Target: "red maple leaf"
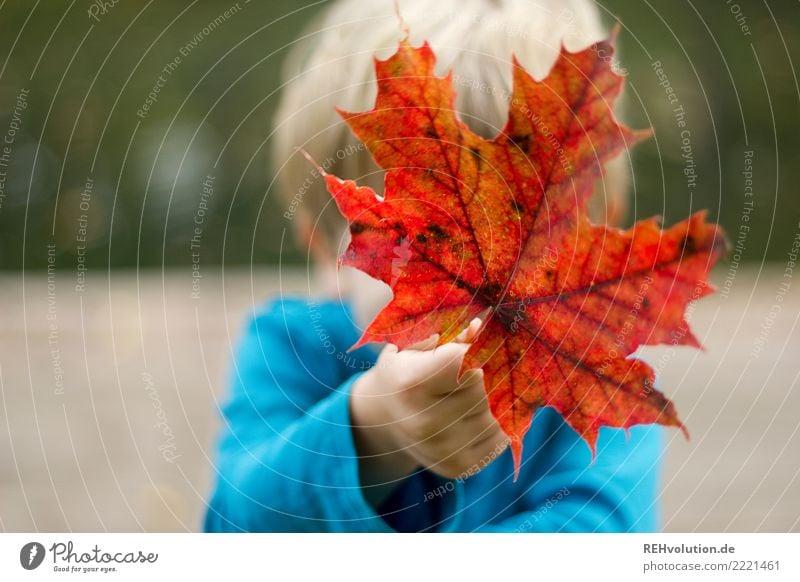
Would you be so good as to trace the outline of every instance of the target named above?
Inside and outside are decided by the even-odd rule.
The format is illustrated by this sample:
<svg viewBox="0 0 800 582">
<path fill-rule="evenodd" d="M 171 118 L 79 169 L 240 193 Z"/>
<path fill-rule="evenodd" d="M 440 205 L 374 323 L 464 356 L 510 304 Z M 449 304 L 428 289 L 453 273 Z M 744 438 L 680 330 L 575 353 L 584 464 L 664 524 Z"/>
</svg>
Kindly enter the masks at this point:
<svg viewBox="0 0 800 582">
<path fill-rule="evenodd" d="M 599 428 L 651 423 L 683 427 L 671 402 L 653 386 L 654 372 L 644 361 L 627 357 L 641 345 L 667 343 L 700 347 L 683 316 L 688 303 L 711 292 L 706 275 L 725 248 L 724 233 L 700 212 L 664 231 L 655 218 L 638 222 L 628 231 L 589 223 L 585 205 L 605 162 L 651 132 L 635 132 L 617 122 L 611 109 L 624 80 L 611 69 L 612 41 L 602 42 L 574 54 L 563 49 L 547 78 L 536 82 L 515 59 L 508 122 L 492 141 L 472 133 L 455 112 L 451 74 L 438 78 L 434 73 L 435 56 L 427 43 L 415 49 L 405 39 L 391 58 L 376 62 L 378 93 L 375 109 L 362 113 L 339 112 L 385 172 L 384 197 L 365 187 L 327 175 L 326 184 L 350 225 L 351 242 L 339 262 L 357 268 L 393 287 L 394 298 L 367 328 L 358 344 L 389 341 L 403 348 L 438 332 L 441 344 L 452 340 L 479 314 L 484 323 L 465 356 L 462 369 L 482 368 L 491 411 L 510 440 L 517 472 L 521 461 L 522 441 L 538 408 L 552 405 L 594 450 Z"/>
</svg>

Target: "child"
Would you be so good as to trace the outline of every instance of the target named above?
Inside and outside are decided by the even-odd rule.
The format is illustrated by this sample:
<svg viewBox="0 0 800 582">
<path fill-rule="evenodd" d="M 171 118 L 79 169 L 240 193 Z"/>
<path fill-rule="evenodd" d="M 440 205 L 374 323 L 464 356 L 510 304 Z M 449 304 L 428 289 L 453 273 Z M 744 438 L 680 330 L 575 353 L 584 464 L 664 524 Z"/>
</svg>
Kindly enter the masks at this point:
<svg viewBox="0 0 800 582">
<path fill-rule="evenodd" d="M 386 286 L 350 269 L 336 270 L 336 254 L 347 242 L 345 225 L 314 168 L 295 151 L 304 147 L 328 171 L 380 190 L 381 174 L 335 112 L 334 105 L 353 112 L 371 109 L 375 96 L 373 57 L 385 58 L 396 50 L 401 31 L 392 0 L 333 2 L 291 50 L 272 145 L 279 192 L 287 202 L 285 216 L 311 255 L 324 299 L 276 298 L 258 311 L 239 347 L 217 463 L 217 485 L 204 522 L 207 531 L 434 531 L 438 532 L 649 531 L 657 528 L 657 485 L 663 437 L 658 426 L 633 427 L 627 439 L 623 430 L 602 429 L 594 462 L 587 444 L 550 408 L 539 410 L 527 435 L 518 482 L 513 482 L 512 454 L 504 451 L 508 441 L 490 414 L 480 370 L 455 380 L 461 359 L 477 329 L 475 321 L 456 341 L 432 350 L 435 338 L 400 352 L 392 345 L 363 347 L 351 353 L 346 352 L 390 295 Z M 495 136 L 507 116 L 512 52 L 537 79 L 545 76 L 555 60 L 562 40 L 572 52 L 606 37 L 591 0 L 401 0 L 398 8 L 416 46 L 428 39 L 437 55 L 440 75 L 452 68 L 458 93 L 457 107 L 463 119 L 485 137 Z M 599 220 L 620 215 L 626 173 L 614 163 L 596 195 L 607 202 Z"/>
</svg>

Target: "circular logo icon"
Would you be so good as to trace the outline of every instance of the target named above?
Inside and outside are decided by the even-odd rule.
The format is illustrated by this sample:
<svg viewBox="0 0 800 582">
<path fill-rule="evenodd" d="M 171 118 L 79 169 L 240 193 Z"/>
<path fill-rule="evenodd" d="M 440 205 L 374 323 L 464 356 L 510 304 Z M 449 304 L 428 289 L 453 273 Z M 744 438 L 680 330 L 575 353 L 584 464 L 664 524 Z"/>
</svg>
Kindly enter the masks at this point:
<svg viewBox="0 0 800 582">
<path fill-rule="evenodd" d="M 43 545 L 37 542 L 29 542 L 23 546 L 20 552 L 20 562 L 23 568 L 27 570 L 32 570 L 41 565 L 45 557 L 45 549 Z"/>
</svg>

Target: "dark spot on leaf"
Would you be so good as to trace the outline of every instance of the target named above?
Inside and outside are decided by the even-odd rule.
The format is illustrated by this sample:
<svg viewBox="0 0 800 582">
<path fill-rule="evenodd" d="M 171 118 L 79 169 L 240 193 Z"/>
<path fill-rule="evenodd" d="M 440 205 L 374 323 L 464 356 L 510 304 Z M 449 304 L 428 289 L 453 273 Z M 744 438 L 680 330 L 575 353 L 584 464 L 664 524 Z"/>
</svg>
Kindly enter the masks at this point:
<svg viewBox="0 0 800 582">
<path fill-rule="evenodd" d="M 355 222 L 350 224 L 350 230 L 352 234 L 359 234 L 364 231 L 366 227 L 361 223 L 360 223 Z"/>
<path fill-rule="evenodd" d="M 472 155 L 475 160 L 476 164 L 480 165 L 482 159 L 480 151 L 477 147 L 472 147 L 471 146 L 470 151 Z"/>
<path fill-rule="evenodd" d="M 433 235 L 436 240 L 440 242 L 448 238 L 448 234 L 437 224 L 430 224 L 425 228 Z"/>
<path fill-rule="evenodd" d="M 696 242 L 693 237 L 687 234 L 682 240 L 680 244 L 681 249 L 683 254 L 692 254 L 696 252 Z"/>
<path fill-rule="evenodd" d="M 550 279 L 552 279 L 554 275 L 554 272 L 551 270 L 547 270 L 545 273 L 547 278 Z"/>
<path fill-rule="evenodd" d="M 513 208 L 515 212 L 519 214 L 523 214 L 524 212 L 524 208 L 516 199 L 512 198 L 511 203 Z"/>
<path fill-rule="evenodd" d="M 431 127 L 427 127 L 425 133 L 426 137 L 433 139 L 439 138 L 438 137 L 438 136 L 434 129 Z"/>
<path fill-rule="evenodd" d="M 532 411 L 535 411 L 541 407 L 544 406 L 544 402 L 542 398 L 538 397 L 536 397 L 531 400 L 527 402 L 527 403 L 529 407 Z"/>
<path fill-rule="evenodd" d="M 511 141 L 515 144 L 522 150 L 526 152 L 528 151 L 530 135 L 522 135 L 520 136 L 511 136 Z"/>
<path fill-rule="evenodd" d="M 647 299 L 646 297 L 642 299 L 642 307 L 644 310 L 648 310 L 651 304 L 648 298 Z"/>
<path fill-rule="evenodd" d="M 520 328 L 520 309 L 519 305 L 512 303 L 501 303 L 495 307 L 495 316 L 507 331 L 511 333 L 516 333 Z"/>
<path fill-rule="evenodd" d="M 501 290 L 500 284 L 492 283 L 486 283 L 483 287 L 483 292 L 486 296 L 491 297 L 496 297 L 500 294 Z"/>
<path fill-rule="evenodd" d="M 418 233 L 415 238 L 417 242 L 421 244 L 425 244 L 427 240 L 426 236 L 422 233 Z"/>
</svg>

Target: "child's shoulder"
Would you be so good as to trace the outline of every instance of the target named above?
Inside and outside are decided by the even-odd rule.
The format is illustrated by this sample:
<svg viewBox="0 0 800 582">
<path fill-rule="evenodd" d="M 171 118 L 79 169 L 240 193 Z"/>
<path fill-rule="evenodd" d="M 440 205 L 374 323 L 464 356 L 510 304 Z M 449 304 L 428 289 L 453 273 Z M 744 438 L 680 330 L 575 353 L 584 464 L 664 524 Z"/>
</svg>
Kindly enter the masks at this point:
<svg viewBox="0 0 800 582">
<path fill-rule="evenodd" d="M 270 298 L 255 307 L 249 315 L 250 330 L 267 331 L 284 335 L 314 335 L 315 330 L 329 333 L 348 332 L 354 327 L 351 308 L 348 302 L 330 298 L 293 295 L 283 295 Z"/>
<path fill-rule="evenodd" d="M 318 376 L 325 370 L 329 371 L 331 381 L 340 380 L 358 370 L 365 369 L 374 363 L 376 352 L 370 346 L 364 346 L 350 352 L 351 347 L 358 342 L 361 332 L 354 321 L 349 303 L 342 299 L 338 299 L 292 296 L 280 296 L 271 298 L 253 309 L 249 317 L 249 325 L 242 344 L 245 353 L 253 353 L 259 362 L 265 352 L 272 354 L 285 353 L 289 360 L 298 361 L 303 369 L 313 369 Z"/>
<path fill-rule="evenodd" d="M 262 303 L 253 305 L 252 317 L 255 321 L 264 322 L 269 322 L 284 318 L 284 317 L 295 318 L 307 311 L 314 302 L 312 298 L 304 297 L 297 295 L 280 295 L 267 298 Z"/>
<path fill-rule="evenodd" d="M 280 295 L 274 297 L 270 297 L 260 304 L 254 306 L 253 315 L 255 320 L 271 321 L 277 319 L 307 317 L 325 315 L 331 316 L 346 315 L 350 310 L 350 304 L 344 299 L 338 300 L 326 297 L 313 297 L 297 295 Z"/>
</svg>

